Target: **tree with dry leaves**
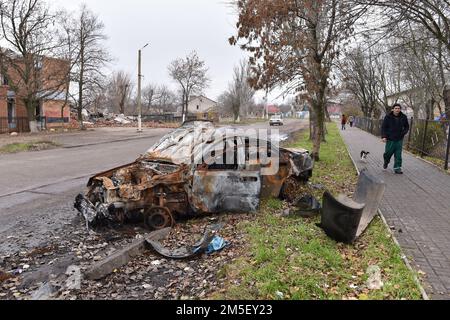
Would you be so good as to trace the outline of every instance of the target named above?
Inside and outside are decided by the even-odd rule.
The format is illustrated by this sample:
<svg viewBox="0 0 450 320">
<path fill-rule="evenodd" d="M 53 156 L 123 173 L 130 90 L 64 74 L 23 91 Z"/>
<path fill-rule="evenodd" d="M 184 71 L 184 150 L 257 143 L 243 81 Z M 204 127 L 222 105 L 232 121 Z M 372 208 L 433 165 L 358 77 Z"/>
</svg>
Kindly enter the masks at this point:
<svg viewBox="0 0 450 320">
<path fill-rule="evenodd" d="M 320 146 L 325 134 L 325 121 L 327 93 L 329 89 L 332 69 L 337 58 L 353 32 L 355 23 L 365 12 L 366 6 L 355 5 L 354 1 L 342 0 L 241 0 L 236 3 L 239 13 L 238 34 L 230 39 L 231 45 L 239 45 L 243 49 L 251 53 L 250 63 L 252 67 L 253 76 L 251 82 L 255 89 L 266 89 L 270 87 L 283 86 L 289 91 L 304 96 L 311 106 L 311 113 L 313 149 L 312 154 L 315 159 L 319 161 Z"/>
</svg>

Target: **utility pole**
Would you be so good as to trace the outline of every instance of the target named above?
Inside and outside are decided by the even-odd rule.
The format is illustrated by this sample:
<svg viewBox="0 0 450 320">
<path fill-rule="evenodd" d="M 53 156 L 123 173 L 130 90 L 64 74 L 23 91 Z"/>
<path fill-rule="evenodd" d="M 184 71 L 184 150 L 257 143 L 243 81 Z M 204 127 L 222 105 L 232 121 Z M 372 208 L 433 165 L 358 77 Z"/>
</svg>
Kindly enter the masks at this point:
<svg viewBox="0 0 450 320">
<path fill-rule="evenodd" d="M 141 57 L 142 49 L 143 49 L 149 45 L 147 44 L 141 49 L 139 49 L 138 54 L 138 95 L 137 99 L 138 109 L 138 130 L 136 130 L 140 133 L 143 132 L 142 125 L 142 112 L 141 93 L 141 82 L 142 78 L 141 69 Z"/>
<path fill-rule="evenodd" d="M 141 50 L 139 50 L 138 53 L 138 95 L 137 99 L 138 107 L 138 131 L 139 133 L 143 131 L 142 128 L 142 113 L 141 94 L 141 77 L 142 79 L 141 70 Z"/>
</svg>

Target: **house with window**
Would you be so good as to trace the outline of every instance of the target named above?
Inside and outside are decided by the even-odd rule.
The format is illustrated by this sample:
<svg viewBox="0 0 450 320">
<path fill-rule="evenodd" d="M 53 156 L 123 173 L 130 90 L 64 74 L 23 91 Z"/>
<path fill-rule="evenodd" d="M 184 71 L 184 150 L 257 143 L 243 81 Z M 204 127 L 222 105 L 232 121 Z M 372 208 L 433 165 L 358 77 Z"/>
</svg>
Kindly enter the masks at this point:
<svg viewBox="0 0 450 320">
<path fill-rule="evenodd" d="M 281 113 L 281 109 L 278 106 L 274 105 L 268 105 L 267 107 L 267 111 L 269 115 L 269 116 L 278 115 Z"/>
<path fill-rule="evenodd" d="M 32 110 L 27 110 L 24 100 L 26 90 L 22 79 L 19 75 L 19 71 L 22 67 L 21 57 L 16 55 L 10 51 L 1 49 L 1 55 L 9 54 L 8 59 L 2 59 L 2 63 L 0 71 L 0 133 L 19 132 L 26 132 L 30 131 L 29 122 L 29 113 L 33 112 L 39 128 L 43 129 L 59 126 L 63 123 L 70 123 L 70 107 L 67 103 L 66 98 L 66 91 L 68 84 L 66 80 L 70 62 L 64 60 L 45 57 L 40 57 L 35 59 L 33 74 L 35 78 L 31 82 L 37 87 L 34 91 L 36 100 Z M 13 61 L 14 67 L 8 66 L 6 61 Z"/>
<path fill-rule="evenodd" d="M 218 103 L 210 98 L 209 98 L 202 95 L 198 96 L 192 96 L 188 103 L 188 107 L 187 112 L 188 115 L 193 115 L 197 117 L 197 119 L 207 119 L 212 120 L 218 117 Z"/>
</svg>

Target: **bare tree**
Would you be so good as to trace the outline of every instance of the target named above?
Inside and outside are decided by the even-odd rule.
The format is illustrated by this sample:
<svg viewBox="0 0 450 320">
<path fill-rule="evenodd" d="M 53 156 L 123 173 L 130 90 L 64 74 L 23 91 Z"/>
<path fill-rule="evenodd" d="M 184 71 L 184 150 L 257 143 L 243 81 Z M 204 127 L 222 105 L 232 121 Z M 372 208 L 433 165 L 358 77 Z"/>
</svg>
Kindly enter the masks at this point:
<svg viewBox="0 0 450 320">
<path fill-rule="evenodd" d="M 345 88 L 351 92 L 357 99 L 364 116 L 368 117 L 372 117 L 374 112 L 377 108 L 380 91 L 380 82 L 376 70 L 376 65 L 372 55 L 370 54 L 365 54 L 360 47 L 359 47 L 348 53 L 344 61 L 340 63 L 339 68 L 342 75 Z"/>
<path fill-rule="evenodd" d="M 182 98 L 182 111 L 183 123 L 186 119 L 186 116 L 189 100 L 192 94 L 200 94 L 208 85 L 209 81 L 207 74 L 208 69 L 205 66 L 205 62 L 199 59 L 197 54 L 194 50 L 185 58 L 180 58 L 173 61 L 168 68 L 169 74 L 172 78 L 175 81 L 179 84 Z"/>
<path fill-rule="evenodd" d="M 366 31 L 363 38 L 358 39 L 360 48 L 367 47 L 360 50 L 366 62 L 359 66 L 370 66 L 374 61 L 374 74 L 378 84 L 377 96 L 382 109 L 386 113 L 390 112 L 392 100 L 403 103 L 413 110 L 416 118 L 423 111 L 427 117 L 432 117 L 434 107 L 441 108 L 441 102 L 443 98 L 443 91 L 448 75 L 448 61 L 449 53 L 442 48 L 442 44 L 431 36 L 424 26 L 415 24 L 410 21 L 405 21 L 400 24 L 390 26 L 385 32 L 386 39 L 371 39 L 370 31 Z M 347 72 L 347 80 L 371 75 L 371 72 L 358 73 L 354 72 Z M 352 58 L 352 51 L 346 57 L 346 61 Z M 357 88 L 350 82 L 351 89 Z"/>
<path fill-rule="evenodd" d="M 132 90 L 133 92 L 133 86 L 130 75 L 123 71 L 119 71 L 112 74 L 108 86 L 107 95 L 113 110 L 116 113 L 125 114 L 126 107 L 127 107 L 130 101 Z"/>
<path fill-rule="evenodd" d="M 255 90 L 251 86 L 249 82 L 250 74 L 250 69 L 249 64 L 245 61 L 241 61 L 239 65 L 234 67 L 234 73 L 232 82 L 229 85 L 228 89 L 221 98 L 221 100 L 226 109 L 231 110 L 233 114 L 235 122 L 240 122 L 241 115 L 248 116 L 249 107 L 253 104 L 253 98 L 255 94 Z"/>
<path fill-rule="evenodd" d="M 82 112 L 83 108 L 88 108 L 91 104 L 96 91 L 101 90 L 105 82 L 104 68 L 111 59 L 107 51 L 104 46 L 104 42 L 107 38 L 104 32 L 104 25 L 94 13 L 88 9 L 86 5 L 82 5 L 78 13 L 76 18 L 68 20 L 66 26 L 69 36 L 73 38 L 72 42 L 76 43 L 76 63 L 72 72 L 71 80 L 77 83 L 77 97 L 76 102 L 78 114 L 78 120 L 82 129 L 84 129 L 83 123 Z"/>
<path fill-rule="evenodd" d="M 164 112 L 175 112 L 178 104 L 177 98 L 176 94 L 169 89 L 166 85 L 162 85 L 158 87 L 157 94 L 157 105 L 160 110 L 164 110 Z"/>
<path fill-rule="evenodd" d="M 68 74 L 70 67 L 70 62 L 60 60 L 61 47 L 65 45 L 61 40 L 61 32 L 56 13 L 51 12 L 44 0 L 3 0 L 0 4 L 1 33 L 8 47 L 0 51 L 0 65 L 2 73 L 8 78 L 9 84 L 16 93 L 16 97 L 22 101 L 26 108 L 31 131 L 36 133 L 37 129 L 36 117 L 39 116 L 36 111 L 39 101 L 57 95 L 64 94 L 68 85 Z"/>
<path fill-rule="evenodd" d="M 329 86 L 332 67 L 341 50 L 341 46 L 345 45 L 353 31 L 353 25 L 365 11 L 365 6 L 360 6 L 349 0 L 243 0 L 237 2 L 239 12 L 238 35 L 230 39 L 231 44 L 238 44 L 244 49 L 252 53 L 250 60 L 254 76 L 252 80 L 253 87 L 257 89 L 263 89 L 276 86 L 287 86 L 286 91 L 299 93 L 303 93 L 311 106 L 312 134 L 314 145 L 312 154 L 315 159 L 319 161 L 320 146 L 325 134 L 325 127 L 326 99 Z"/>
<path fill-rule="evenodd" d="M 450 2 L 446 0 L 398 0 L 394 1 L 386 0 L 358 0 L 358 3 L 362 3 L 381 8 L 383 13 L 390 20 L 385 26 L 388 34 L 392 30 L 394 26 L 404 31 L 414 29 L 418 26 L 422 26 L 425 33 L 437 42 L 434 46 L 434 53 L 437 57 L 438 69 L 437 77 L 439 77 L 442 85 L 439 91 L 443 91 L 446 85 L 446 79 L 443 66 L 444 66 L 443 58 L 445 49 L 447 55 L 450 54 Z M 446 105 L 446 111 L 448 118 L 450 115 L 450 105 Z M 398 36 L 398 32 L 397 34 L 393 36 Z"/>
<path fill-rule="evenodd" d="M 157 85 L 153 84 L 150 84 L 145 87 L 142 91 L 143 99 L 142 97 L 143 103 L 143 107 L 146 108 L 146 112 L 149 114 L 151 113 L 153 108 L 155 107 L 157 99 Z"/>
</svg>

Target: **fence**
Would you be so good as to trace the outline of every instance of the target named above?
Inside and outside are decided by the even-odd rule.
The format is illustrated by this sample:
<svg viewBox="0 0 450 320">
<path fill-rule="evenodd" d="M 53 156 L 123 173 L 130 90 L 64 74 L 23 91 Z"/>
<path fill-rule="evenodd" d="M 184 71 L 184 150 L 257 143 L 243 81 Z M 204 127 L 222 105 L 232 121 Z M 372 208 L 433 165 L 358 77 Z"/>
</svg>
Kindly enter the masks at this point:
<svg viewBox="0 0 450 320">
<path fill-rule="evenodd" d="M 450 141 L 450 121 L 438 121 L 418 119 L 411 118 L 409 121 L 410 126 L 410 130 L 405 138 L 404 148 L 423 157 L 428 157 L 432 160 L 438 160 L 439 164 L 443 161 L 444 169 L 448 171 L 449 165 Z M 381 137 L 383 120 L 364 118 L 359 117 L 355 119 L 355 126 L 376 136 Z"/>
<path fill-rule="evenodd" d="M 30 132 L 29 121 L 27 117 L 15 117 L 11 118 L 5 117 L 0 117 L 0 134 L 16 132 Z M 46 128 L 46 125 L 47 121 L 46 117 L 41 117 L 38 121 L 38 129 L 42 130 Z"/>
</svg>

